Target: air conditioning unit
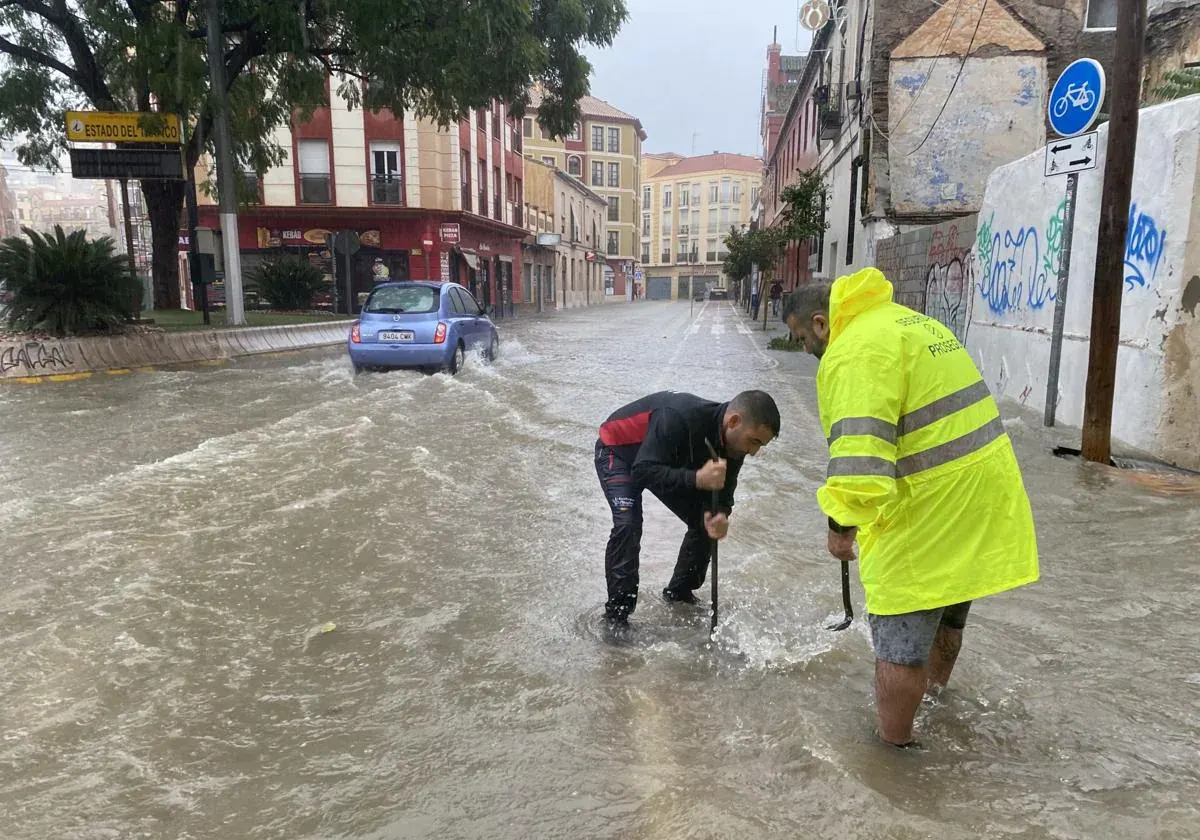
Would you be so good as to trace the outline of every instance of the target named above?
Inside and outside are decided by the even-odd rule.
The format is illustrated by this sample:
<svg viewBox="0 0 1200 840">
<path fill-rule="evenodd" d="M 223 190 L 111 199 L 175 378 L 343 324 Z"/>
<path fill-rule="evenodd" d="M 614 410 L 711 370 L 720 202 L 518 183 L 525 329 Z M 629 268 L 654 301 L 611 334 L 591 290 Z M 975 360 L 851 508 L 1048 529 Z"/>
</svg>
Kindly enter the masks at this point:
<svg viewBox="0 0 1200 840">
<path fill-rule="evenodd" d="M 851 81 L 846 84 L 846 97 L 849 99 L 855 99 L 860 98 L 863 94 L 861 81 Z"/>
</svg>

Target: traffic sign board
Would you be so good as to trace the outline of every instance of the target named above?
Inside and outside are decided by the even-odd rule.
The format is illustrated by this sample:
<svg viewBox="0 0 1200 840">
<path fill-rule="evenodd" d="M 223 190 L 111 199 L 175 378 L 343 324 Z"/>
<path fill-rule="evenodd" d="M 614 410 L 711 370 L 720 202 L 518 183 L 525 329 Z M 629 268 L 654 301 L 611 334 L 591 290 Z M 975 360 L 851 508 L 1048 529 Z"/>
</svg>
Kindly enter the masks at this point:
<svg viewBox="0 0 1200 840">
<path fill-rule="evenodd" d="M 88 142 L 155 143 L 181 144 L 180 122 L 177 114 L 146 112 L 68 111 L 66 117 L 67 141 Z"/>
<path fill-rule="evenodd" d="M 104 149 L 72 147 L 69 151 L 72 177 L 88 179 L 173 180 L 184 180 L 184 170 L 181 149 L 177 147 L 170 149 Z"/>
<path fill-rule="evenodd" d="M 1092 126 L 1099 115 L 1106 93 L 1104 68 L 1095 60 L 1088 57 L 1073 62 L 1065 68 L 1052 88 L 1047 106 L 1049 121 L 1052 129 L 1061 136 L 1070 137 L 1086 132 Z"/>
<path fill-rule="evenodd" d="M 1069 174 L 1096 168 L 1097 132 L 1089 133 L 1053 141 L 1046 145 L 1045 176 Z"/>
</svg>

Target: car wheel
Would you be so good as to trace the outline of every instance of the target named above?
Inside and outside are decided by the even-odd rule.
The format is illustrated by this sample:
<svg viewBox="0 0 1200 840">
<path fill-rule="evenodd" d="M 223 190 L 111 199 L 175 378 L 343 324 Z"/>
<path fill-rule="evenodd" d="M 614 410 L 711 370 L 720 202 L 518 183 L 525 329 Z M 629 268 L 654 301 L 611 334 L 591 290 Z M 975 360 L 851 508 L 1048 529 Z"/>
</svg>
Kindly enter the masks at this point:
<svg viewBox="0 0 1200 840">
<path fill-rule="evenodd" d="M 456 346 L 449 367 L 449 371 L 453 376 L 463 369 L 465 362 L 465 350 L 463 345 L 460 341 Z"/>
<path fill-rule="evenodd" d="M 500 346 L 499 340 L 497 335 L 493 333 L 491 338 L 491 342 L 487 354 L 487 359 L 489 362 L 493 362 L 498 358 Z"/>
</svg>

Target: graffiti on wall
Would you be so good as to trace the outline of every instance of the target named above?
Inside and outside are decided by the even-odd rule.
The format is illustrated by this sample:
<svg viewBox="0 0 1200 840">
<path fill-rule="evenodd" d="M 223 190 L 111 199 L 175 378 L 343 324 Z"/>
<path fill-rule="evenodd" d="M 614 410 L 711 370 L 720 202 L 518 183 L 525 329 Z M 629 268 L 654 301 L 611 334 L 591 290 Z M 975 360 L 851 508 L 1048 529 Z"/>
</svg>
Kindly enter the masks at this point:
<svg viewBox="0 0 1200 840">
<path fill-rule="evenodd" d="M 951 223 L 948 228 L 941 226 L 933 229 L 927 259 L 927 265 L 924 312 L 949 327 L 960 342 L 965 343 L 970 320 L 969 310 L 974 284 L 974 260 L 970 244 L 971 236 L 970 231 L 965 231 L 964 241 L 960 242 L 960 231 L 957 223 Z"/>
<path fill-rule="evenodd" d="M 7 346 L 0 350 L 0 375 L 22 366 L 29 371 L 69 367 L 73 363 L 59 344 L 47 345 L 35 340 L 18 345 Z"/>
<path fill-rule="evenodd" d="M 979 279 L 975 287 L 988 310 L 996 316 L 1025 310 L 1040 311 L 1055 300 L 1057 280 L 1061 265 L 1066 203 L 1064 198 L 1041 228 L 1031 224 L 1003 230 L 993 229 L 994 215 L 979 224 L 975 247 L 976 262 L 979 268 Z M 1141 211 L 1136 202 L 1131 202 L 1124 262 L 1126 288 L 1131 291 L 1146 287 L 1154 282 L 1164 255 L 1167 233 L 1151 214 Z"/>
<path fill-rule="evenodd" d="M 1136 202 L 1131 202 L 1126 240 L 1125 267 L 1125 283 L 1128 290 L 1145 287 L 1155 279 L 1164 252 L 1167 234 L 1165 229 L 1160 229 L 1152 215 L 1139 211 Z"/>
</svg>

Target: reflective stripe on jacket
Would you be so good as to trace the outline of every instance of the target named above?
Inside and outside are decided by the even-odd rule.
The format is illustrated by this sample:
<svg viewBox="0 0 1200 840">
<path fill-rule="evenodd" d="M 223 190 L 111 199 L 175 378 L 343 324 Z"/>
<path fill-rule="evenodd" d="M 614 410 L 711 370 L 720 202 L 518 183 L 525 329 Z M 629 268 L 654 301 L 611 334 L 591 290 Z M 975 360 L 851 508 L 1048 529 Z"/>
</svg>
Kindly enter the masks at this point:
<svg viewBox="0 0 1200 840">
<path fill-rule="evenodd" d="M 859 526 L 859 569 L 869 612 L 887 615 L 935 608 L 986 596 L 1038 580 L 1039 571 L 1033 518 L 1017 462 L 994 401 L 975 364 L 953 333 L 937 320 L 892 302 L 892 285 L 873 267 L 836 280 L 831 292 L 829 345 L 820 364 L 817 381 L 821 421 L 831 449 L 827 480 L 816 496 L 823 512 L 843 526 Z"/>
</svg>

